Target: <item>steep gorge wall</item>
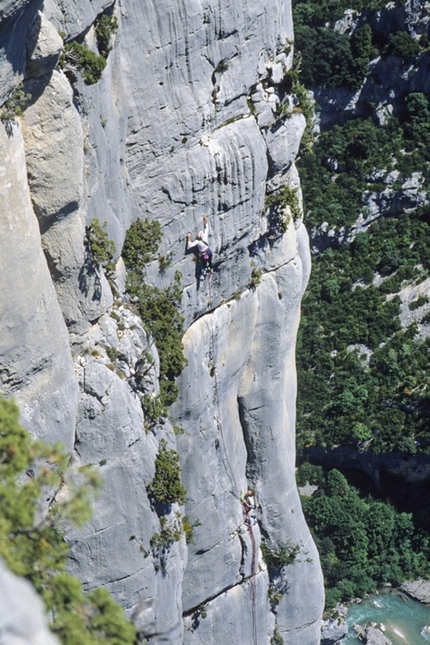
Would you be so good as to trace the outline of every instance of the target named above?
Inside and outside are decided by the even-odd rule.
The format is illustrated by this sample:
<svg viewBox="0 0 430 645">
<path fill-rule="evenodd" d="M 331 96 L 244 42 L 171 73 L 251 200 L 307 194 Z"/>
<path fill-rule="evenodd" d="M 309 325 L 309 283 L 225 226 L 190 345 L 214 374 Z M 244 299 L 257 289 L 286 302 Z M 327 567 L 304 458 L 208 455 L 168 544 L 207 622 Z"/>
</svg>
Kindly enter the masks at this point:
<svg viewBox="0 0 430 645">
<path fill-rule="evenodd" d="M 73 452 L 73 463 L 99 463 L 106 483 L 91 522 L 80 532 L 69 532 L 73 570 L 89 589 L 104 584 L 132 617 L 150 643 L 269 643 L 276 627 L 285 644 L 318 644 L 323 591 L 317 554 L 304 521 L 294 479 L 295 374 L 294 351 L 301 299 L 310 268 L 307 234 L 300 221 L 290 221 L 285 235 L 270 236 L 264 206 L 265 192 L 285 184 L 300 188 L 294 162 L 305 121 L 298 110 L 281 120 L 276 109 L 282 97 L 277 87 L 291 64 L 292 21 L 289 4 L 273 0 L 264 6 L 245 3 L 118 2 L 9 2 L 0 15 L 2 99 L 23 79 L 31 98 L 22 119 L 1 125 L 1 262 L 2 298 L 0 357 L 2 390 L 20 403 L 26 428 L 50 440 L 62 440 Z M 157 261 L 148 268 L 148 281 L 165 287 L 178 269 L 183 277 L 184 344 L 188 365 L 179 379 L 180 395 L 169 416 L 183 430 L 176 436 L 169 421 L 147 432 L 140 397 L 157 390 L 157 351 L 136 314 L 122 302 L 123 264 L 117 262 L 118 295 L 114 296 L 102 271 L 94 266 L 85 238 L 85 227 L 94 217 L 107 222 L 107 231 L 120 251 L 129 224 L 139 217 L 159 220 L 163 228 L 162 254 L 171 258 L 171 267 L 160 273 Z M 187 545 L 184 536 L 164 552 L 150 548 L 151 538 L 161 527 L 145 489 L 154 476 L 154 460 L 162 437 L 180 453 L 189 520 L 202 523 L 194 531 L 194 545 Z M 53 69 L 61 47 L 60 31 L 69 39 L 79 37 L 95 50 L 94 19 L 104 10 L 114 11 L 119 24 L 101 81 L 88 87 L 79 76 L 73 87 L 62 71 Z M 260 523 L 253 528 L 257 551 L 262 537 L 268 546 L 301 545 L 297 563 L 284 568 L 280 577 L 270 582 L 268 568 L 253 549 L 239 497 L 250 484 L 256 489 Z M 211 284 L 196 282 L 194 262 L 184 253 L 186 231 L 198 232 L 204 213 L 209 217 L 216 270 Z M 270 607 L 268 586 L 282 591 L 280 603 Z M 257 286 L 249 288 L 253 268 L 266 270 Z M 172 506 L 167 521 L 173 526 L 179 508 Z M 150 352 L 155 364 L 138 371 Z"/>
</svg>

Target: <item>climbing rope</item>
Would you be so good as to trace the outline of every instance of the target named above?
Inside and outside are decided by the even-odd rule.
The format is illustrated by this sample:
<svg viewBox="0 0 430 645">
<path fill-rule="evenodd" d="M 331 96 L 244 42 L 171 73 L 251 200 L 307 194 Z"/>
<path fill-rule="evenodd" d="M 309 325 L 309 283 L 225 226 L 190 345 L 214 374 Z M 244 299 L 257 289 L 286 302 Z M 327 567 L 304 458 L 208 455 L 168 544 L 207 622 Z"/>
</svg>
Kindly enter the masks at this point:
<svg viewBox="0 0 430 645">
<path fill-rule="evenodd" d="M 233 494 L 240 500 L 240 495 L 238 491 L 234 474 L 228 455 L 221 419 L 221 414 L 219 398 L 219 392 L 217 372 L 215 365 L 215 348 L 213 318 L 214 309 L 212 309 L 210 319 L 211 323 L 210 328 L 211 341 L 209 358 L 213 366 L 215 391 L 215 399 L 217 411 L 216 423 L 219 430 L 225 456 L 226 470 L 233 486 Z M 255 537 L 253 533 L 251 520 L 242 503 L 242 507 L 245 523 L 248 527 L 252 548 L 251 571 L 251 582 L 250 587 L 251 593 L 253 624 L 253 637 L 254 645 L 258 645 L 257 640 L 257 625 L 256 602 L 257 593 L 256 588 L 256 580 L 257 566 Z M 211 279 L 208 279 L 210 301 L 212 305 Z"/>
<path fill-rule="evenodd" d="M 251 541 L 252 547 L 251 574 L 251 583 L 250 587 L 251 591 L 252 611 L 253 615 L 253 635 L 254 645 L 257 645 L 257 629 L 256 606 L 257 591 L 256 588 L 256 579 L 255 577 L 257 572 L 256 561 L 256 546 L 255 539 L 252 528 L 252 524 L 251 519 L 244 509 L 245 518 L 245 522 L 247 523 Z"/>
</svg>

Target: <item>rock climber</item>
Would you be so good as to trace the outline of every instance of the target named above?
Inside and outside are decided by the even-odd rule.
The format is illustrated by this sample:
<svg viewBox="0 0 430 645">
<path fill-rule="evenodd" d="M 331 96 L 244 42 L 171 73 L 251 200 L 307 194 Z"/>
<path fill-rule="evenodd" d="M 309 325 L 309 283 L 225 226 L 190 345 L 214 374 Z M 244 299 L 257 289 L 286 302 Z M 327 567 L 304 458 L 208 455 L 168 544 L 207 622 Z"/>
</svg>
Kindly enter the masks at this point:
<svg viewBox="0 0 430 645">
<path fill-rule="evenodd" d="M 192 249 L 196 249 L 198 252 L 198 263 L 199 261 L 198 272 L 203 278 L 206 273 L 212 274 L 212 252 L 208 244 L 209 230 L 208 219 L 204 214 L 203 219 L 204 227 L 203 231 L 200 231 L 196 240 L 191 241 L 191 234 L 187 233 L 187 246 L 186 248 L 187 252 Z"/>
<path fill-rule="evenodd" d="M 248 489 L 244 496 L 243 505 L 247 521 L 251 526 L 257 524 L 257 520 L 256 511 L 257 506 L 255 502 L 254 493 L 253 489 Z"/>
</svg>

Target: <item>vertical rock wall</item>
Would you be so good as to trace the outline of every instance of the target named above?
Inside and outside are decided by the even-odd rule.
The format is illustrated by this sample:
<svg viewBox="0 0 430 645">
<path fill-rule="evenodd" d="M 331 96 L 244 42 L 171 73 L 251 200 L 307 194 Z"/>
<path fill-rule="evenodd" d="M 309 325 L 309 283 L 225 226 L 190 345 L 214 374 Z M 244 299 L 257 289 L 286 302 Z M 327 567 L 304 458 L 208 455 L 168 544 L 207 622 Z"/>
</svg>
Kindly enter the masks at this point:
<svg viewBox="0 0 430 645">
<path fill-rule="evenodd" d="M 264 5 L 226 0 L 219 2 L 101 2 L 45 0 L 44 4 L 15 2 L 0 17 L 1 70 L 6 98 L 22 79 L 30 98 L 21 123 L 0 123 L 2 286 L 0 365 L 3 393 L 16 395 L 28 429 L 51 440 L 61 438 L 73 452 L 73 464 L 98 463 L 106 483 L 91 522 L 80 532 L 68 532 L 72 551 L 71 568 L 89 589 L 103 584 L 116 596 L 149 643 L 269 643 L 276 629 L 287 645 L 317 645 L 323 592 L 318 557 L 303 518 L 294 478 L 295 373 L 294 352 L 301 299 L 310 270 L 307 235 L 300 221 L 290 221 L 285 234 L 271 232 L 264 203 L 266 193 L 285 185 L 300 190 L 294 163 L 305 120 L 282 90 L 282 79 L 291 65 L 293 36 L 290 3 L 271 0 Z M 95 216 L 103 223 L 119 254 L 128 226 L 138 217 L 160 220 L 164 234 L 160 252 L 171 259 L 171 267 L 162 272 L 155 260 L 147 271 L 150 283 L 166 287 L 179 269 L 183 281 L 184 344 L 188 365 L 178 381 L 181 394 L 169 413 L 177 433 L 169 421 L 150 430 L 140 402 L 143 393 L 158 392 L 158 354 L 131 303 L 122 301 L 123 265 L 118 261 L 115 296 L 100 267 L 94 265 L 84 230 Z M 187 497 L 186 512 L 194 528 L 194 544 L 186 544 L 185 535 L 167 547 L 154 547 L 154 535 L 161 530 L 159 517 L 147 494 L 160 438 L 179 451 Z M 104 11 L 117 16 L 118 26 L 101 80 L 88 87 L 77 72 L 74 84 L 55 67 L 61 47 L 58 31 L 97 50 L 93 21 Z M 215 272 L 211 283 L 196 280 L 195 264 L 185 252 L 186 232 L 198 233 L 204 213 L 209 217 Z M 275 573 L 265 565 L 260 549 L 262 539 L 268 548 L 300 547 L 295 562 Z M 255 487 L 259 522 L 248 530 L 240 499 L 248 486 Z M 20 47 L 9 39 L 7 25 L 27 34 Z M 174 503 L 166 516 L 167 525 L 174 528 L 182 511 Z M 269 602 L 269 593 L 278 592 L 277 602 Z"/>
</svg>

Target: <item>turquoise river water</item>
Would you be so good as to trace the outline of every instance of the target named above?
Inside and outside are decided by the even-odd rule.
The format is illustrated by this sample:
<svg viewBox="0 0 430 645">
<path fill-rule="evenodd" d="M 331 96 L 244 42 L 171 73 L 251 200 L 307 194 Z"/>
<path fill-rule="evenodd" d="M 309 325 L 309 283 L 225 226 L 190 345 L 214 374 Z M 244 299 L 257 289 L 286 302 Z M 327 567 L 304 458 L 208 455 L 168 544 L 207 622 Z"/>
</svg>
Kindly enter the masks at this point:
<svg viewBox="0 0 430 645">
<path fill-rule="evenodd" d="M 430 608 L 418 602 L 399 592 L 394 591 L 372 596 L 365 600 L 360 604 L 355 604 L 350 607 L 346 621 L 349 628 L 348 633 L 342 641 L 342 645 L 354 645 L 360 642 L 351 626 L 355 623 L 362 625 L 367 621 L 374 622 L 379 627 L 381 623 L 385 628 L 385 635 L 395 645 L 428 645 L 430 641 L 430 634 L 422 631 L 424 626 L 430 626 Z"/>
</svg>

